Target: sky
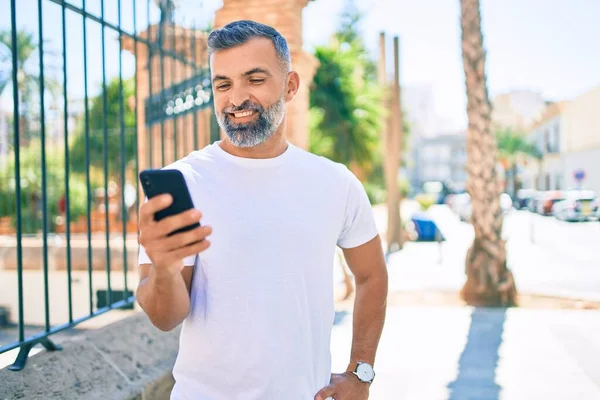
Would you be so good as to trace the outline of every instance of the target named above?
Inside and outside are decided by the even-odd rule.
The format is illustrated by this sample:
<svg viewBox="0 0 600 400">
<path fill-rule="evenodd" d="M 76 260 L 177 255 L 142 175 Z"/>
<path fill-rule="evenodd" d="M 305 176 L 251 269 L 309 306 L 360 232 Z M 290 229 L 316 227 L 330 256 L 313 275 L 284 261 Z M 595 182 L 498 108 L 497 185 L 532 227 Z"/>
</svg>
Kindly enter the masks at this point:
<svg viewBox="0 0 600 400">
<path fill-rule="evenodd" d="M 482 0 L 482 27 L 487 55 L 486 66 L 490 96 L 516 89 L 528 89 L 539 91 L 548 100 L 568 100 L 600 84 L 600 0 Z M 390 46 L 393 34 L 400 37 L 400 71 L 402 86 L 429 86 L 433 92 L 436 112 L 451 125 L 450 130 L 466 126 L 466 98 L 464 92 L 464 73 L 461 57 L 459 16 L 460 18 L 459 0 L 358 0 L 357 4 L 366 14 L 363 26 L 363 35 L 373 54 L 377 55 L 378 33 L 385 30 Z M 318 0 L 309 5 L 304 15 L 305 42 L 309 45 L 322 42 L 336 28 L 327 22 L 332 14 L 340 14 L 346 0 Z M 310 28 L 329 27 L 329 32 Z"/>
<path fill-rule="evenodd" d="M 538 90 L 547 100 L 568 100 L 600 84 L 600 0 L 481 0 L 484 38 L 484 45 L 487 51 L 487 71 L 490 96 L 518 89 Z M 399 35 L 401 83 L 406 87 L 426 88 L 433 93 L 435 110 L 448 126 L 448 130 L 463 128 L 466 124 L 466 101 L 464 91 L 464 77 L 460 49 L 459 0 L 356 0 L 356 5 L 366 13 L 361 29 L 365 41 L 373 56 L 377 55 L 379 32 L 386 31 L 390 55 L 393 35 Z M 338 25 L 339 16 L 347 0 L 315 0 L 304 9 L 304 46 L 307 51 L 326 43 Z M 81 19 L 68 12 L 67 31 L 67 61 L 70 85 L 69 92 L 74 98 L 81 96 L 83 88 L 82 62 L 78 53 L 82 47 Z M 178 17 L 183 23 L 204 26 L 210 22 L 214 13 L 222 4 L 222 0 L 180 0 L 181 8 Z M 90 58 L 89 84 L 91 93 L 97 93 L 101 80 L 101 51 L 100 30 L 96 23 L 90 23 L 88 35 Z M 44 37 L 49 40 L 49 47 L 60 53 L 61 37 L 60 8 L 49 0 L 43 0 L 44 12 Z M 35 0 L 17 0 L 18 26 L 37 33 L 37 9 Z M 107 55 L 107 73 L 109 78 L 118 74 L 118 46 L 114 36 L 107 31 L 106 49 Z M 123 27 L 133 29 L 131 1 L 121 0 L 123 4 Z M 147 24 L 146 1 L 138 1 L 138 30 Z M 106 17 L 116 23 L 116 0 L 106 0 Z M 124 76 L 133 74 L 133 56 L 124 54 Z M 10 28 L 9 12 L 0 14 L 0 29 Z M 101 0 L 87 0 L 88 9 L 99 14 Z M 151 5 L 150 21 L 157 21 L 159 12 Z M 9 0 L 0 0 L 0 10 L 9 10 Z M 82 0 L 70 0 L 74 5 L 81 5 Z M 5 93 L 2 100 L 5 106 L 8 99 Z M 390 72 L 392 60 L 389 56 Z"/>
</svg>

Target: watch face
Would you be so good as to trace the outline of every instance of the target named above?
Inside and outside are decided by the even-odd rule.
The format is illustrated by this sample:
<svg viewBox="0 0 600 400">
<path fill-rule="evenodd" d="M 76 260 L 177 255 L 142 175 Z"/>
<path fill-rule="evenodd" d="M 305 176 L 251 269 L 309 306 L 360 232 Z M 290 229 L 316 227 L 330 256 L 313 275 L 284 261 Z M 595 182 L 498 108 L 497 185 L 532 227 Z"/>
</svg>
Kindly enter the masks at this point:
<svg viewBox="0 0 600 400">
<path fill-rule="evenodd" d="M 360 380 L 365 382 L 369 382 L 374 379 L 374 375 L 375 375 L 372 367 L 368 364 L 362 363 L 357 368 L 356 372 Z"/>
</svg>

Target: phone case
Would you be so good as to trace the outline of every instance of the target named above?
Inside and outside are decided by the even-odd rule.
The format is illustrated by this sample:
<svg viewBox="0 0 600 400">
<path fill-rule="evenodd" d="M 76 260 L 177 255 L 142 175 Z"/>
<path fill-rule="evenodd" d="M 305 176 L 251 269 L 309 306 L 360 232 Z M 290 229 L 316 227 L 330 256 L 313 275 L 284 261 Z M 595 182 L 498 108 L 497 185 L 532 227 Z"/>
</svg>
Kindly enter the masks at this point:
<svg viewBox="0 0 600 400">
<path fill-rule="evenodd" d="M 167 217 L 179 214 L 190 209 L 194 209 L 194 205 L 183 175 L 179 170 L 162 170 L 155 169 L 151 170 L 144 170 L 139 175 L 143 190 L 145 194 L 149 199 L 161 194 L 170 194 L 173 199 L 172 204 L 167 208 L 156 213 L 155 220 L 159 221 Z M 200 226 L 199 222 L 177 230 L 170 233 L 169 236 L 188 231 Z"/>
</svg>

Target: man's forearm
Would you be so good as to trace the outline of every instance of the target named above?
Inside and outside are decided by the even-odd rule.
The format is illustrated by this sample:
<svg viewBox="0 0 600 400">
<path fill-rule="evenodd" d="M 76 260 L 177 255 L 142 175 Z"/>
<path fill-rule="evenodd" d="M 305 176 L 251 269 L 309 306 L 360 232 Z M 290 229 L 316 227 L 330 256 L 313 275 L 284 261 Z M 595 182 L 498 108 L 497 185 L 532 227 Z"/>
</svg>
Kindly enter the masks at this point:
<svg viewBox="0 0 600 400">
<path fill-rule="evenodd" d="M 387 273 L 382 273 L 370 277 L 361 282 L 357 282 L 353 322 L 353 335 L 351 355 L 351 361 L 355 362 L 357 361 L 366 362 L 372 365 L 374 364 L 377 349 L 384 325 L 387 301 L 388 285 Z"/>
<path fill-rule="evenodd" d="M 151 268 L 150 275 L 140 282 L 137 292 L 137 296 L 138 302 L 142 308 L 156 327 L 164 331 L 169 331 L 173 329 L 183 321 L 187 317 L 190 307 L 190 298 L 183 277 L 178 273 L 174 275 L 159 274 Z"/>
</svg>

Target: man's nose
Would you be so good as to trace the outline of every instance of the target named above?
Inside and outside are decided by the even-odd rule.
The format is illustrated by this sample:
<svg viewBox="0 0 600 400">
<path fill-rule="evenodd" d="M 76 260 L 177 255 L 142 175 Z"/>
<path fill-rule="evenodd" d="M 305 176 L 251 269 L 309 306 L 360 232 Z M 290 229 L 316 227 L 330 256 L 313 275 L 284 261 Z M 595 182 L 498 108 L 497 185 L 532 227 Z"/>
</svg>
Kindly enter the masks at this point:
<svg viewBox="0 0 600 400">
<path fill-rule="evenodd" d="M 243 88 L 233 88 L 230 92 L 230 97 L 229 101 L 234 107 L 238 107 L 243 104 L 246 100 L 249 100 L 250 96 L 248 92 Z"/>
</svg>

